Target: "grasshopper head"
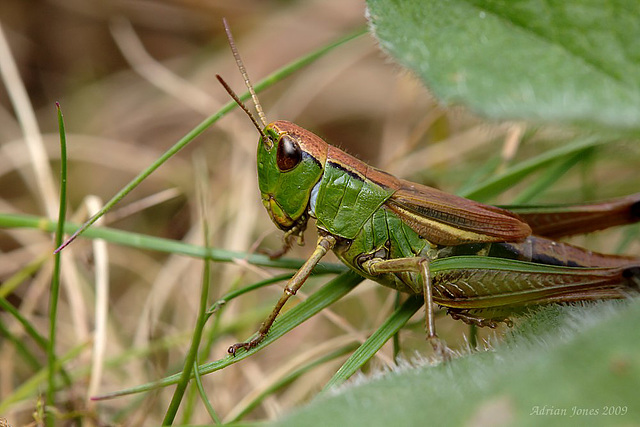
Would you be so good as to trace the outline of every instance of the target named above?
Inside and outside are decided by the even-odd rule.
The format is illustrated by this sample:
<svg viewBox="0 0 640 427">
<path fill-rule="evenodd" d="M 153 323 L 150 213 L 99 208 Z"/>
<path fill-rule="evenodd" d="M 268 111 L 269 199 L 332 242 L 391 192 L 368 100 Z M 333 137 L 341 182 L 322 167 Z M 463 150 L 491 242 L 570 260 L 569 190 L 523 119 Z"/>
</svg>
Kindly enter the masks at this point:
<svg viewBox="0 0 640 427">
<path fill-rule="evenodd" d="M 307 219 L 307 208 L 309 204 L 312 189 L 322 176 L 327 155 L 327 145 L 322 139 L 308 131 L 292 123 L 285 121 L 276 121 L 266 126 L 258 146 L 257 161 L 259 186 L 263 203 L 274 223 L 282 230 L 288 231 L 297 226 L 303 229 Z"/>
</svg>

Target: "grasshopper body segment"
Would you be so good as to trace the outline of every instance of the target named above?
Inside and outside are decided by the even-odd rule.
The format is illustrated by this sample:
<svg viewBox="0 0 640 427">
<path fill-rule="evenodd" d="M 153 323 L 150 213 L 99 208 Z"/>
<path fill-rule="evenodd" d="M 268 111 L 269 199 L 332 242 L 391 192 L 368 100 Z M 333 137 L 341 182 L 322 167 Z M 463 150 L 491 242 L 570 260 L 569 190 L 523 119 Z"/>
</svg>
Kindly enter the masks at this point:
<svg viewBox="0 0 640 427">
<path fill-rule="evenodd" d="M 350 167 L 345 161 L 355 160 L 340 150 L 329 145 L 329 154 L 322 179 L 318 182 L 316 190 L 318 198 L 310 206 L 310 214 L 316 218 L 318 226 L 331 234 L 346 239 L 353 239 L 359 234 L 364 224 L 368 222 L 373 214 L 392 196 L 395 190 L 368 177 L 369 169 L 366 164 L 361 163 L 359 168 Z"/>
</svg>

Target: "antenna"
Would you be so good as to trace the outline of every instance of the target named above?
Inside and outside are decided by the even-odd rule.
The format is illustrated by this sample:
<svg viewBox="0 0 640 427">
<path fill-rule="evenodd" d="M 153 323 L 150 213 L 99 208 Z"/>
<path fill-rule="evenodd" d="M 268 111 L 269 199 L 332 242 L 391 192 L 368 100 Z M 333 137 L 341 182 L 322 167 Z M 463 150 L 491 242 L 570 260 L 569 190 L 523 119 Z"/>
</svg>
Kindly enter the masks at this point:
<svg viewBox="0 0 640 427">
<path fill-rule="evenodd" d="M 232 98 L 244 111 L 249 117 L 256 128 L 262 137 L 266 145 L 271 145 L 269 136 L 268 137 L 260 126 L 253 114 L 250 112 L 246 105 L 242 102 L 238 96 L 230 87 L 226 82 L 220 75 L 216 74 L 216 77 L 228 93 Z"/>
<path fill-rule="evenodd" d="M 223 22 L 228 41 L 237 65 L 244 79 L 246 87 L 247 87 L 250 93 L 259 117 L 262 123 L 265 128 L 267 125 L 267 121 L 264 113 L 255 91 L 251 83 L 247 72 L 245 68 L 235 44 L 231 31 L 226 18 L 223 18 Z"/>
</svg>

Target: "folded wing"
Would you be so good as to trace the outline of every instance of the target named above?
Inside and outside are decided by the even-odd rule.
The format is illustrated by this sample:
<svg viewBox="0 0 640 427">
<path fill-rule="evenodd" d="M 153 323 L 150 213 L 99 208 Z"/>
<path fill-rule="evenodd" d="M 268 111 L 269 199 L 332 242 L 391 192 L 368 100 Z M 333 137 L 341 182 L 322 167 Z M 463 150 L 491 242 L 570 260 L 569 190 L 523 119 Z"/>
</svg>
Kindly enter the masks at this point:
<svg viewBox="0 0 640 427">
<path fill-rule="evenodd" d="M 384 205 L 395 213 L 410 227 L 417 233 L 432 243 L 445 246 L 471 243 L 512 242 L 522 240 L 531 234 L 531 229 L 528 224 L 521 219 L 515 214 L 507 210 L 473 201 L 429 187 L 398 179 L 398 189 Z"/>
</svg>

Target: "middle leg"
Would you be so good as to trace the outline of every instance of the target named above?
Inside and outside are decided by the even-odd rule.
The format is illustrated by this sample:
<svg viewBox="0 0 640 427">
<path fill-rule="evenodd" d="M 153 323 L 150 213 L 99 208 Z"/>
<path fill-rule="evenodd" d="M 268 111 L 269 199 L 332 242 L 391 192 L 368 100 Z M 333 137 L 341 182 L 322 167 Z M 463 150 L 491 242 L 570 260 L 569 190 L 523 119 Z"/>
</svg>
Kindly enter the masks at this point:
<svg viewBox="0 0 640 427">
<path fill-rule="evenodd" d="M 429 259 L 425 257 L 409 257 L 385 260 L 376 258 L 365 261 L 361 266 L 367 273 L 374 276 L 385 273 L 391 273 L 412 272 L 419 273 L 420 283 L 414 289 L 419 289 L 423 295 L 425 303 L 425 327 L 427 335 L 427 339 L 431 344 L 435 352 L 442 360 L 446 360 L 450 358 L 451 352 L 447 347 L 445 343 L 440 340 L 437 335 L 435 325 L 435 317 L 433 295 L 429 266 Z"/>
</svg>

